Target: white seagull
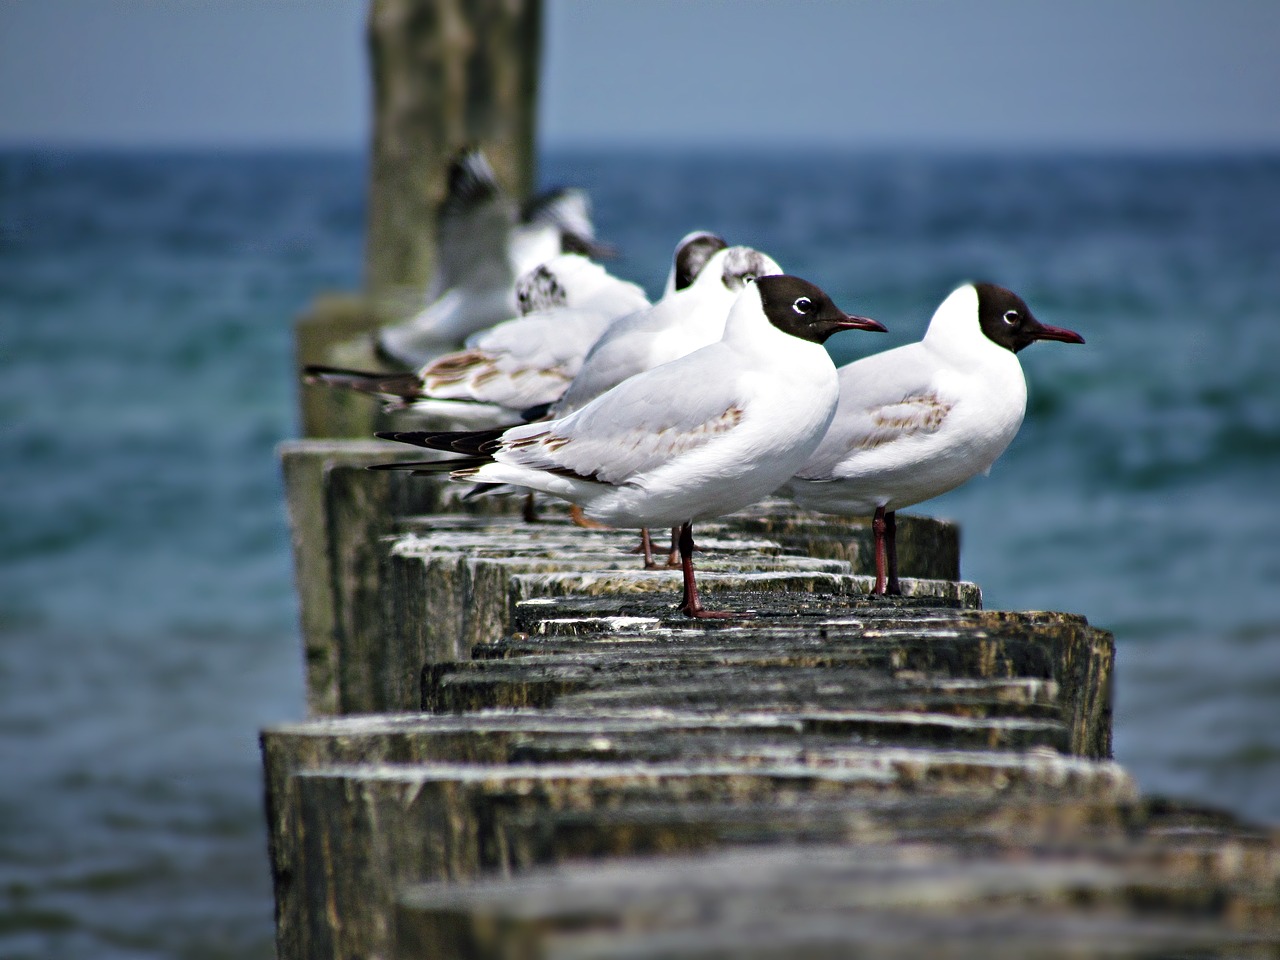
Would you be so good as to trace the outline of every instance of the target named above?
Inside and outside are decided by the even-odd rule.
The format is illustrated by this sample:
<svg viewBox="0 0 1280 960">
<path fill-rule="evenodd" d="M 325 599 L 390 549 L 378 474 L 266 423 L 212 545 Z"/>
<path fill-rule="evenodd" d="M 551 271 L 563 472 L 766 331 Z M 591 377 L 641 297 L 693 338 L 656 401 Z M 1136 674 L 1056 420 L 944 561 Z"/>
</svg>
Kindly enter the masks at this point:
<svg viewBox="0 0 1280 960">
<path fill-rule="evenodd" d="M 604 268 L 577 254 L 562 254 L 529 272 L 517 286 L 522 315 L 467 338 L 467 349 L 435 359 L 420 370 L 421 398 L 409 406 L 417 412 L 446 414 L 465 420 L 467 408 L 479 408 L 489 425 L 518 423 L 526 409 L 548 405 L 559 399 L 579 371 L 589 348 L 615 322 L 651 306 L 641 287 L 612 276 Z"/>
<path fill-rule="evenodd" d="M 713 232 L 703 230 L 695 230 L 685 235 L 676 245 L 672 266 L 664 286 L 663 297 L 668 296 L 691 285 L 714 254 L 728 246 L 725 240 Z"/>
<path fill-rule="evenodd" d="M 595 342 L 565 394 L 550 406 L 549 415 L 556 418 L 568 415 L 632 376 L 678 358 L 719 340 L 724 331 L 725 319 L 744 286 L 759 276 L 782 274 L 779 265 L 767 255 L 746 246 L 726 247 L 720 236 L 704 231 L 694 231 L 681 239 L 668 281 L 668 293 L 645 312 L 617 321 Z M 648 527 L 642 528 L 640 551 L 647 569 L 656 568 Z M 674 528 L 666 566 L 678 566 L 678 528 Z M 598 526 L 587 522 L 576 504 L 570 514 L 575 523 L 585 526 Z"/>
<path fill-rule="evenodd" d="M 438 210 L 436 268 L 426 294 L 424 308 L 407 321 L 383 328 L 378 335 L 378 349 L 389 358 L 408 367 L 417 367 L 444 348 L 456 347 L 471 334 L 517 315 L 514 284 L 519 277 L 562 251 L 602 256 L 608 249 L 596 243 L 587 196 L 580 190 L 560 189 L 537 196 L 522 209 L 501 187 L 482 152 L 473 149 L 463 152 L 449 164 L 447 193 Z"/>
<path fill-rule="evenodd" d="M 379 433 L 379 437 L 470 455 L 463 460 L 381 465 L 388 469 L 451 470 L 451 478 L 477 483 L 519 485 L 579 503 L 590 518 L 614 527 L 678 526 L 684 590 L 680 611 L 691 617 L 723 617 L 740 615 L 704 609 L 699 599 L 692 561 L 694 522 L 737 510 L 769 494 L 794 474 L 816 448 L 834 414 L 839 392 L 835 369 L 822 343 L 840 329 L 885 330 L 877 321 L 844 314 L 816 285 L 792 276 L 765 276 L 748 286 L 736 301 L 718 342 L 631 378 L 565 418 L 521 425 L 502 431 L 436 434 L 420 432 Z"/>
<path fill-rule="evenodd" d="M 468 337 L 466 349 L 435 358 L 415 373 L 377 374 L 316 365 L 304 368 L 304 381 L 355 389 L 381 398 L 387 411 L 402 410 L 472 428 L 508 425 L 522 421 L 526 408 L 549 404 L 559 398 L 578 371 L 589 348 L 612 322 L 650 306 L 647 297 L 639 286 L 612 276 L 603 267 L 578 254 L 560 254 L 524 275 L 516 284 L 516 298 L 523 315 Z"/>
<path fill-rule="evenodd" d="M 895 511 L 943 494 L 990 468 L 1016 435 L 1025 414 L 1028 387 L 1016 353 L 1037 340 L 1085 343 L 1079 333 L 1039 323 L 1023 300 L 1005 288 L 985 283 L 961 285 L 938 306 L 922 340 L 855 361 L 839 369 L 840 398 L 836 414 L 821 443 L 784 489 L 802 507 L 832 514 L 873 516 L 877 594 L 901 592 L 897 573 Z"/>
<path fill-rule="evenodd" d="M 694 278 L 684 289 L 676 289 L 647 310 L 614 323 L 591 347 L 578 373 L 562 397 L 550 409 L 552 417 L 562 417 L 582 407 L 596 397 L 634 375 L 676 359 L 721 339 L 727 315 L 746 284 L 757 277 L 783 273 L 777 263 L 765 254 L 741 245 L 717 250 L 698 267 L 692 264 L 708 247 L 701 243 L 691 248 L 690 263 L 673 266 L 672 287 L 692 271 Z M 702 233 L 688 235 L 682 243 L 701 237 Z M 709 243 L 720 240 L 713 236 Z"/>
</svg>

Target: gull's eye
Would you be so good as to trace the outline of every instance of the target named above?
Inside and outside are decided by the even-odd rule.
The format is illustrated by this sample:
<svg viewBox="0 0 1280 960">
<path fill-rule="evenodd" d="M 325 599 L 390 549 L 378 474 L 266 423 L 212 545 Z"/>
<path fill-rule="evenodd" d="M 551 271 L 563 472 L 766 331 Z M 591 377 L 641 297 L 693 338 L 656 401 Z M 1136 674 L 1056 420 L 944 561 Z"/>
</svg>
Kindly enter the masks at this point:
<svg viewBox="0 0 1280 960">
<path fill-rule="evenodd" d="M 1011 326 L 1017 325 L 1022 320 L 1020 313 L 1015 310 L 1009 310 L 1002 316 L 1005 323 Z"/>
<path fill-rule="evenodd" d="M 806 314 L 812 310 L 813 305 L 811 300 L 806 297 L 799 297 L 793 303 L 793 310 L 798 314 Z"/>
</svg>

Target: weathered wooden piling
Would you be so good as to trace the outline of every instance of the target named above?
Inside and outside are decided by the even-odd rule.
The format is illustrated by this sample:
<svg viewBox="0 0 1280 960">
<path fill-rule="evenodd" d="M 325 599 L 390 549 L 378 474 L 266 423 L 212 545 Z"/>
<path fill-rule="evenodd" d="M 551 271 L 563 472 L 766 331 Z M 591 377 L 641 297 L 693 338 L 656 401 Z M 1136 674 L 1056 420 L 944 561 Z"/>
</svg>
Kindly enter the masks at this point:
<svg viewBox="0 0 1280 960">
<path fill-rule="evenodd" d="M 771 504 L 707 527 L 704 582 L 728 604 L 758 612 L 752 622 L 692 622 L 677 614 L 678 576 L 641 570 L 628 532 L 573 529 L 559 509 L 528 525 L 500 497 L 461 502 L 456 484 L 357 469 L 391 450 L 381 445 L 310 441 L 285 449 L 290 494 L 303 531 L 326 540 L 319 548 L 300 537 L 298 571 L 323 570 L 330 586 L 304 593 L 326 610 L 307 615 L 314 719 L 263 732 L 281 958 L 557 955 L 736 955 L 746 929 L 725 916 L 751 917 L 762 956 L 895 948 L 894 923 L 954 938 L 957 957 L 1053 933 L 1065 957 L 1112 931 L 1139 956 L 1184 940 L 1210 951 L 1264 949 L 1280 941 L 1280 847 L 1275 836 L 1224 817 L 1144 799 L 1110 757 L 1112 637 L 1073 614 L 981 610 L 978 588 L 960 582 L 956 529 L 924 518 L 900 527 L 928 578 L 907 578 L 905 598 L 870 598 L 863 525 L 805 516 Z M 765 864 L 717 901 L 711 879 L 741 863 Z M 621 899 L 576 901 L 580 878 L 597 877 Z M 793 890 L 822 889 L 802 910 L 781 910 L 783 879 Z M 827 866 L 791 879 L 810 851 Z M 872 894 L 879 874 L 891 878 L 892 893 Z M 694 919 L 678 908 L 681 897 L 702 911 Z M 625 868 L 583 864 L 624 857 Z M 743 844 L 763 851 L 743 861 Z M 665 887 L 681 896 L 647 898 Z"/>
<path fill-rule="evenodd" d="M 585 531 L 566 524 L 564 505 L 546 504 L 546 523 L 524 524 L 519 497 L 463 498 L 467 487 L 398 473 L 365 470 L 372 463 L 415 458 L 420 452 L 404 445 L 369 441 L 305 440 L 281 446 L 294 542 L 310 709 L 315 714 L 410 710 L 419 708 L 418 672 L 424 663 L 465 658 L 472 645 L 503 634 L 521 601 L 573 593 L 596 595 L 679 590 L 677 571 L 640 572 L 638 559 L 629 554 L 632 531 Z M 865 592 L 872 563 L 869 526 L 864 521 L 797 515 L 784 518 L 776 506 L 707 524 L 700 578 L 707 589 L 798 590 L 832 596 Z M 906 588 L 970 607 L 981 602 L 975 585 L 958 583 L 959 541 L 956 526 L 926 518 L 905 517 L 899 533 Z M 862 579 L 850 576 L 850 561 L 810 555 L 851 556 Z M 740 537 L 740 531 L 770 531 L 774 536 Z M 933 548 L 912 556 L 917 539 Z"/>
<path fill-rule="evenodd" d="M 1273 956 L 1275 932 L 1257 924 L 1255 888 L 1274 882 L 1274 872 L 1255 861 L 1245 868 L 1218 870 L 1221 882 L 1205 887 L 1205 865 L 1167 854 L 1177 843 L 1157 843 L 1117 861 L 1068 843 L 1030 856 L 1018 845 L 971 850 L 926 843 L 861 844 L 853 852 L 847 844 L 728 849 L 690 857 L 614 861 L 534 871 L 522 876 L 462 886 L 434 885 L 411 888 L 401 899 L 395 928 L 401 956 L 448 958 L 545 957 L 966 957 L 1034 957 Z"/>
<path fill-rule="evenodd" d="M 445 194 L 447 163 L 463 147 L 480 145 L 504 188 L 517 198 L 526 198 L 535 184 L 535 121 L 541 49 L 541 0 L 369 0 L 368 33 L 373 99 L 364 289 L 361 294 L 320 297 L 296 322 L 294 355 L 299 367 L 309 363 L 373 370 L 386 369 L 369 336 L 380 326 L 407 317 L 420 308 L 435 260 L 437 206 Z M 369 437 L 382 422 L 376 405 L 342 391 L 300 384 L 301 433 L 308 437 Z"/>
</svg>

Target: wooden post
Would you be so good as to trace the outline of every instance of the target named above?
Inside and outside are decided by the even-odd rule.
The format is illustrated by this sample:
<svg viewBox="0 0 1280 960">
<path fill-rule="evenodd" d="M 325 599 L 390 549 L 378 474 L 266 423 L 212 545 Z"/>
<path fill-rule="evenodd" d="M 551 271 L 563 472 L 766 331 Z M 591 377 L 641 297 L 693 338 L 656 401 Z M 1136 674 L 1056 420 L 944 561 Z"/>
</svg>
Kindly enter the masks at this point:
<svg viewBox="0 0 1280 960">
<path fill-rule="evenodd" d="M 361 296 L 322 297 L 298 319 L 295 332 L 297 361 L 372 370 L 387 369 L 373 347 L 372 333 L 381 325 L 405 318 L 419 306 L 433 271 L 437 207 L 445 194 L 447 162 L 462 147 L 475 144 L 483 149 L 504 188 L 519 199 L 528 195 L 535 181 L 535 117 L 541 41 L 541 0 L 370 0 L 368 34 L 373 97 L 364 292 Z M 303 436 L 370 437 L 381 421 L 378 406 L 368 398 L 322 387 L 299 385 Z"/>
<path fill-rule="evenodd" d="M 371 0 L 368 35 L 373 82 L 374 108 L 366 262 L 366 289 L 377 298 L 406 285 L 419 289 L 430 279 L 434 250 L 435 207 L 444 193 L 447 159 L 461 147 L 474 143 L 482 146 L 501 183 L 516 196 L 527 196 L 534 182 L 534 129 L 541 32 L 541 0 Z"/>
<path fill-rule="evenodd" d="M 292 536 L 306 674 L 308 711 L 315 716 L 342 712 L 353 698 L 352 687 L 367 688 L 351 675 L 355 669 L 341 654 L 358 641 L 353 634 L 381 626 L 360 621 L 378 590 L 376 576 L 381 553 L 378 537 L 393 528 L 398 512 L 439 506 L 439 486 L 405 474 L 369 472 L 363 468 L 371 463 L 407 458 L 412 452 L 403 446 L 377 441 L 311 441 L 286 442 L 280 450 Z"/>
</svg>

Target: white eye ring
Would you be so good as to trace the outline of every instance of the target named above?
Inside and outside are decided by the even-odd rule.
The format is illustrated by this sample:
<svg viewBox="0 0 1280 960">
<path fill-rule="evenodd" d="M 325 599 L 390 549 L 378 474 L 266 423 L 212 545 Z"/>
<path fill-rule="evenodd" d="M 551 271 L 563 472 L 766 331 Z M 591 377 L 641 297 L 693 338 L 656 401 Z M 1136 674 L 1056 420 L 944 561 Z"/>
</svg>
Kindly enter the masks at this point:
<svg viewBox="0 0 1280 960">
<path fill-rule="evenodd" d="M 1021 319 L 1020 314 L 1015 310 L 1008 310 L 1003 316 L 1004 322 L 1012 326 L 1017 324 Z"/>
<path fill-rule="evenodd" d="M 812 301 L 806 297 L 799 297 L 793 303 L 793 310 L 798 314 L 802 315 L 808 313 L 812 308 Z"/>
</svg>

